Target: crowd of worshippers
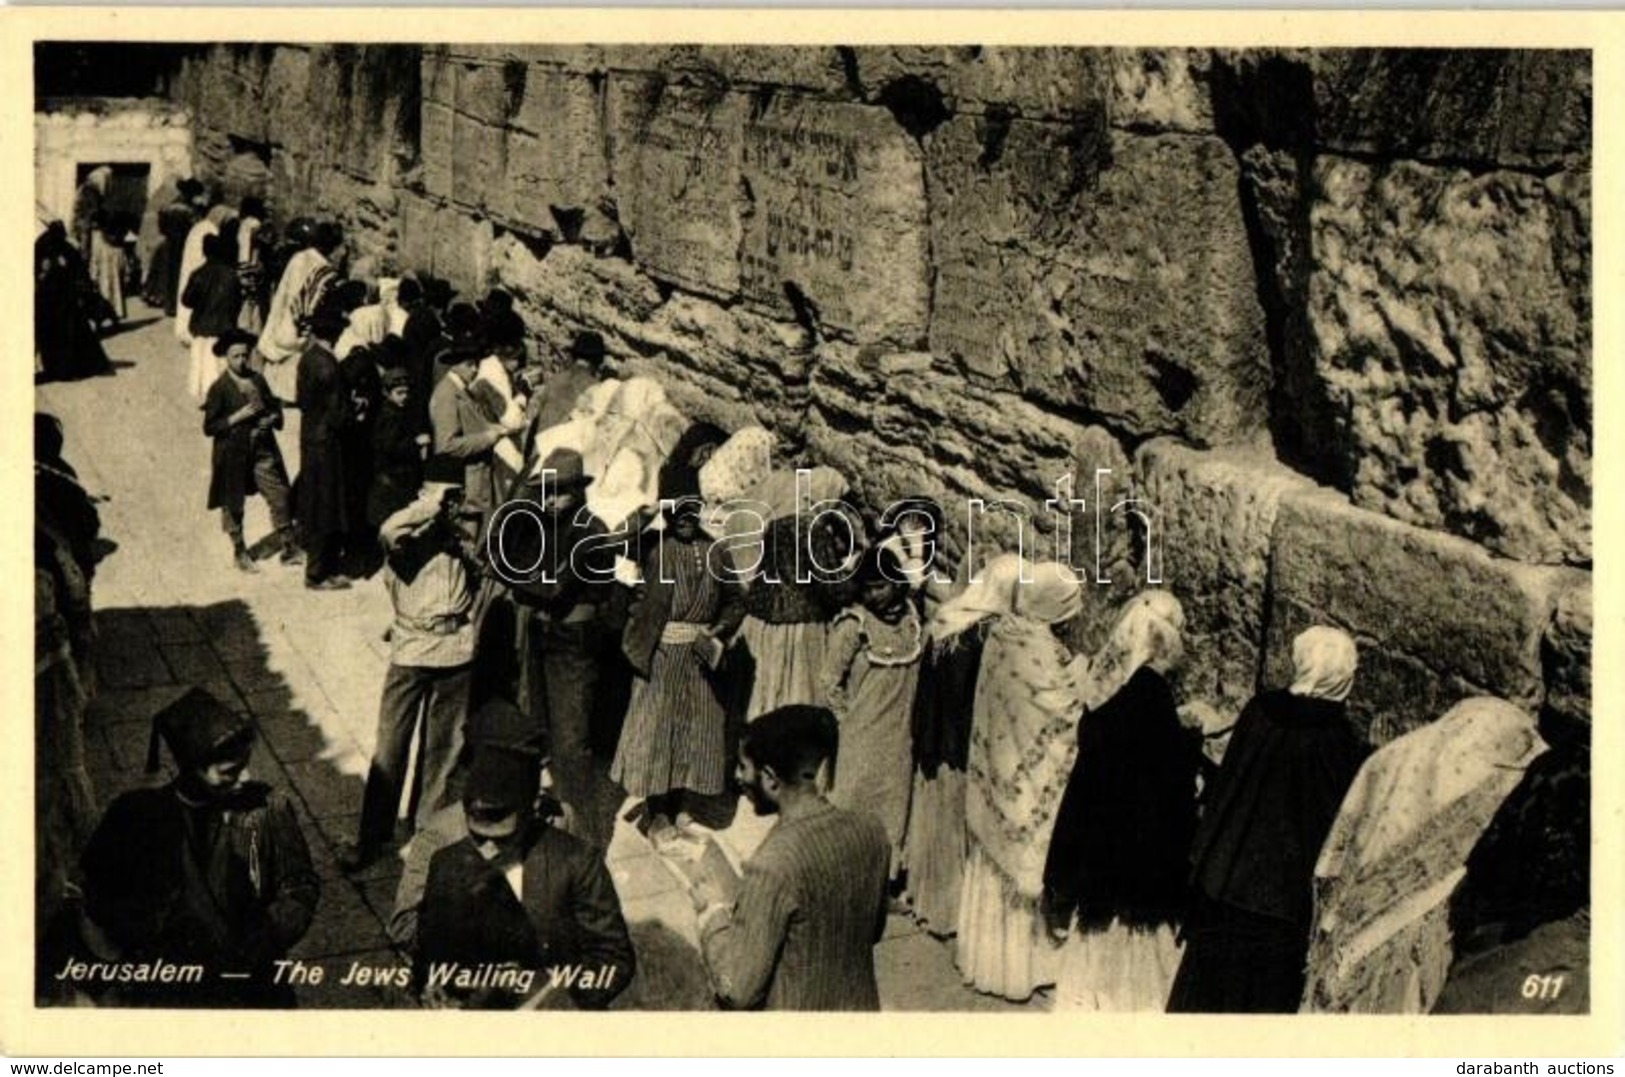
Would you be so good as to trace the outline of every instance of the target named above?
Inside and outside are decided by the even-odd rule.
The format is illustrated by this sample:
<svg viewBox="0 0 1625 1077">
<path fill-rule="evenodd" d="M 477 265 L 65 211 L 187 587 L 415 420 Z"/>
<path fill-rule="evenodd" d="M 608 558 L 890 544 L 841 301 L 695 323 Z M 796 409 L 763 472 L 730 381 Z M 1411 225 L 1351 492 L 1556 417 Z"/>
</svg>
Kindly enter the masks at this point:
<svg viewBox="0 0 1625 1077">
<path fill-rule="evenodd" d="M 777 820 L 734 888 L 694 885 L 698 945 L 717 997 L 732 1007 L 876 1009 L 875 949 L 888 914 L 907 915 L 951 944 L 966 985 L 1017 1002 L 1046 990 L 1059 1010 L 1211 1012 L 1398 1012 L 1531 1007 L 1507 969 L 1547 968 L 1555 952 L 1584 966 L 1589 920 L 1588 744 L 1503 699 L 1467 698 L 1439 717 L 1393 716 L 1406 733 L 1373 750 L 1347 707 L 1358 687 L 1356 641 L 1333 626 L 1310 627 L 1293 641 L 1294 680 L 1258 693 L 1228 730 L 1203 729 L 1180 691 L 1186 615 L 1172 591 L 1147 589 L 1128 601 L 1093 654 L 1072 631 L 1091 594 L 1070 567 L 1006 554 L 952 563 L 944 508 L 920 495 L 882 511 L 857 505 L 835 470 L 775 468 L 771 432 L 687 421 L 650 378 L 606 378 L 602 338 L 583 331 L 546 371 L 528 363 L 528 333 L 505 293 L 443 306 L 407 277 L 375 289 L 339 278 L 343 235 L 331 221 L 289 227 L 298 247 L 266 300 L 258 332 L 245 328 L 229 213 L 210 212 L 191 232 L 218 256 L 181 278 L 177 323 L 215 451 L 209 507 L 222 509 L 240 567 L 255 568 L 241 532 L 244 497 L 266 498 L 284 559 L 304 559 L 307 586 L 327 590 L 377 570 L 394 608 L 375 744 L 355 837 L 339 857 L 351 873 L 394 851 L 406 864 L 389 929 L 427 1005 L 608 1004 L 635 974 L 635 959 L 603 858 L 618 814 L 659 851 L 726 824 L 739 795 Z M 107 951 L 266 969 L 309 927 L 320 889 L 295 818 L 267 790 L 242 783 L 253 726 L 197 692 L 160 717 L 181 772 L 171 785 L 116 800 L 84 855 L 85 909 Z M 301 473 L 292 499 L 275 438 L 284 400 L 301 409 Z M 489 531 L 516 500 L 536 508 L 505 536 L 518 577 L 491 564 Z M 258 973 L 228 989 L 242 1004 L 289 1005 L 290 989 Z M 593 974 L 551 994 L 506 971 L 567 966 Z M 743 499 L 766 525 L 742 537 L 720 507 Z M 1565 995 L 1537 1003 L 1584 1004 L 1580 975 Z M 831 516 L 796 511 L 811 502 L 846 506 Z"/>
</svg>

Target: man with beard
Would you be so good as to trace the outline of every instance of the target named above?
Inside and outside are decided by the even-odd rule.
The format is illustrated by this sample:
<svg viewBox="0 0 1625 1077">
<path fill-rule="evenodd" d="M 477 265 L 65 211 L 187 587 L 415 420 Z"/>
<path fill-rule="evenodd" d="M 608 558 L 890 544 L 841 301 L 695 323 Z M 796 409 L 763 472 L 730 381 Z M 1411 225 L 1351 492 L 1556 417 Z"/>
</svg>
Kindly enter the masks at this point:
<svg viewBox="0 0 1625 1077">
<path fill-rule="evenodd" d="M 195 686 L 157 715 L 147 770 L 157 771 L 159 739 L 167 744 L 177 763 L 178 776 L 166 786 L 125 792 L 110 805 L 83 855 L 85 944 L 90 952 L 82 982 L 110 981 L 118 1005 L 280 1008 L 296 1005 L 291 987 L 275 982 L 274 967 L 311 927 L 321 887 L 291 802 L 264 783 L 248 780 L 247 767 L 254 741 L 252 723 Z M 194 983 L 176 969 L 202 968 Z"/>
<path fill-rule="evenodd" d="M 890 847 L 884 828 L 874 816 L 836 808 L 825 799 L 838 742 L 838 724 L 828 709 L 794 704 L 766 713 L 745 729 L 736 777 L 758 815 L 778 814 L 778 820 L 745 867 L 736 898 L 730 901 L 713 878 L 703 876 L 690 893 L 699 916 L 700 948 L 718 997 L 731 1008 L 823 1011 L 880 1009 L 873 953 L 885 925 Z"/>
</svg>

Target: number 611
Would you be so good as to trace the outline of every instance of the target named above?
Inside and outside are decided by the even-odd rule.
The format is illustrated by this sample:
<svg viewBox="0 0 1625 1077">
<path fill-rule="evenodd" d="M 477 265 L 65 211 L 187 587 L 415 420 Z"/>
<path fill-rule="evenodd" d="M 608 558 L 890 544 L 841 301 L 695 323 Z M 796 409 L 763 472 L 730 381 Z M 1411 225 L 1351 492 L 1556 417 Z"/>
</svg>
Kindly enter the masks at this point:
<svg viewBox="0 0 1625 1077">
<path fill-rule="evenodd" d="M 1560 996 L 1565 980 L 1564 975 L 1546 975 L 1532 974 L 1523 981 L 1521 992 L 1523 998 L 1531 1000 L 1555 1000 Z"/>
</svg>

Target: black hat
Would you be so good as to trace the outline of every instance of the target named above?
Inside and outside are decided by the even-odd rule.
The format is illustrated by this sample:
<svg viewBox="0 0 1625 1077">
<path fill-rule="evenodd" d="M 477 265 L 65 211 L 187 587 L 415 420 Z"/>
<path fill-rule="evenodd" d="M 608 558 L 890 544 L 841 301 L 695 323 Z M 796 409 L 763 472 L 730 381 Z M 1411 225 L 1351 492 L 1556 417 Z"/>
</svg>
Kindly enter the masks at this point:
<svg viewBox="0 0 1625 1077">
<path fill-rule="evenodd" d="M 593 478 L 585 474 L 584 460 L 579 452 L 566 448 L 556 448 L 543 461 L 543 472 L 551 472 L 551 487 L 555 490 L 571 490 L 584 488 L 592 483 Z"/>
<path fill-rule="evenodd" d="M 412 381 L 410 374 L 403 366 L 387 366 L 382 369 L 380 376 L 381 388 L 386 392 L 399 387 L 410 387 Z"/>
<path fill-rule="evenodd" d="M 179 180 L 176 185 L 178 195 L 189 201 L 194 200 L 202 196 L 205 190 L 203 184 L 195 178 L 188 177 Z"/>
<path fill-rule="evenodd" d="M 533 805 L 540 790 L 540 766 L 537 754 L 502 745 L 484 743 L 475 745 L 463 796 L 464 807 L 494 813 L 527 812 Z"/>
<path fill-rule="evenodd" d="M 252 334 L 240 329 L 232 328 L 223 332 L 216 338 L 212 348 L 213 354 L 217 357 L 225 357 L 233 345 L 240 344 L 246 345 L 251 351 L 257 344 L 257 338 Z"/>
<path fill-rule="evenodd" d="M 202 767 L 226 754 L 240 750 L 240 745 L 253 739 L 253 725 L 248 717 L 234 712 L 206 690 L 193 686 L 155 715 L 146 768 L 149 773 L 156 772 L 160 765 L 159 741 L 166 744 L 181 769 L 192 770 Z"/>
<path fill-rule="evenodd" d="M 605 358 L 606 351 L 602 335 L 594 331 L 585 331 L 577 334 L 572 343 L 570 353 L 573 359 L 597 365 Z"/>
<path fill-rule="evenodd" d="M 539 722 L 523 713 L 512 703 L 500 697 L 493 697 L 466 719 L 465 740 L 473 749 L 485 744 L 506 747 L 538 757 L 542 756 L 545 737 Z"/>
</svg>

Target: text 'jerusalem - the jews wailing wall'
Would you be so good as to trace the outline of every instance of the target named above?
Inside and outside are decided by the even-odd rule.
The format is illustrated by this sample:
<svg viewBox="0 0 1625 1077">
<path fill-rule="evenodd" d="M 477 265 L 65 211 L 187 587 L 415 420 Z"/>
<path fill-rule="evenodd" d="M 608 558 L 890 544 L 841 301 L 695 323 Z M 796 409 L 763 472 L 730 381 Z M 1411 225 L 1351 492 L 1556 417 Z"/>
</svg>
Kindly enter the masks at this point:
<svg viewBox="0 0 1625 1077">
<path fill-rule="evenodd" d="M 1187 692 L 1233 714 L 1258 684 L 1289 672 L 1288 642 L 1309 623 L 1340 623 L 1362 640 L 1360 711 L 1400 726 L 1433 718 L 1463 694 L 1486 692 L 1589 722 L 1591 510 L 1590 57 L 1580 52 L 1009 48 L 262 46 L 193 50 L 170 89 L 193 118 L 198 173 L 232 193 L 261 192 L 286 211 L 339 214 L 360 256 L 441 276 L 463 291 L 504 286 L 545 348 L 586 327 L 602 332 L 620 372 L 656 374 L 685 413 L 725 423 L 763 422 L 803 461 L 839 466 L 873 504 L 907 493 L 1021 501 L 1045 529 L 1058 478 L 1073 475 L 1076 496 L 1116 503 L 1133 491 L 1154 516 L 1156 572 L 1183 597 L 1191 622 Z M 1148 566 L 1121 516 L 1107 519 L 1094 635 Z M 1095 565 L 1094 505 L 1072 537 L 1084 564 Z"/>
</svg>

